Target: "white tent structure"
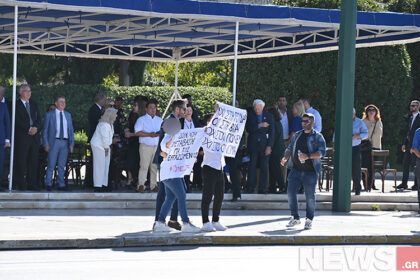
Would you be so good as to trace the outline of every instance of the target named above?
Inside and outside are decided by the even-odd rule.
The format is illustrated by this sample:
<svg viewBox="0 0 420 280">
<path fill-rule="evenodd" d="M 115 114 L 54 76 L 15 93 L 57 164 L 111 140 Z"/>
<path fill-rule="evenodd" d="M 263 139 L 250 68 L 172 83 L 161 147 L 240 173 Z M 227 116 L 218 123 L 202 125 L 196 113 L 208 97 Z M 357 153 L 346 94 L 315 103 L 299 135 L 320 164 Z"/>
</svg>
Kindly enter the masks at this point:
<svg viewBox="0 0 420 280">
<path fill-rule="evenodd" d="M 340 32 L 340 10 L 313 9 L 263 5 L 254 5 L 182 0 L 34 0 L 0 0 L 0 52 L 14 54 L 13 99 L 16 95 L 17 54 L 34 54 L 93 58 L 173 62 L 204 61 L 234 59 L 233 105 L 236 97 L 237 59 L 267 57 L 337 50 Z M 392 13 L 357 12 L 356 47 L 365 47 L 420 42 L 420 15 Z M 14 123 L 15 119 L 13 115 L 12 144 L 14 137 Z M 11 167 L 13 163 L 13 144 L 12 146 Z M 15 99 L 13 101 L 13 112 L 15 109 Z"/>
</svg>

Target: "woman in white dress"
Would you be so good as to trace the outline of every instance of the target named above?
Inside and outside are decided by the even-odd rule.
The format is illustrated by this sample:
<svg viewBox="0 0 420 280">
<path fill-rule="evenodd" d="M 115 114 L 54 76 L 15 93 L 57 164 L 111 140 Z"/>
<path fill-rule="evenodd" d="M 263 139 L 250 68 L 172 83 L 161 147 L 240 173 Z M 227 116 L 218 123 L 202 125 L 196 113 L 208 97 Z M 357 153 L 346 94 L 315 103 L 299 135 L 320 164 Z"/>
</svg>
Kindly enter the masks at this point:
<svg viewBox="0 0 420 280">
<path fill-rule="evenodd" d="M 107 108 L 104 113 L 100 119 L 90 143 L 91 143 L 91 147 L 93 156 L 93 170 L 94 192 L 102 192 L 106 191 L 108 184 L 108 177 L 109 167 L 111 155 L 110 146 L 113 142 L 113 138 L 114 132 L 113 124 L 117 116 L 117 110 L 113 108 Z"/>
</svg>

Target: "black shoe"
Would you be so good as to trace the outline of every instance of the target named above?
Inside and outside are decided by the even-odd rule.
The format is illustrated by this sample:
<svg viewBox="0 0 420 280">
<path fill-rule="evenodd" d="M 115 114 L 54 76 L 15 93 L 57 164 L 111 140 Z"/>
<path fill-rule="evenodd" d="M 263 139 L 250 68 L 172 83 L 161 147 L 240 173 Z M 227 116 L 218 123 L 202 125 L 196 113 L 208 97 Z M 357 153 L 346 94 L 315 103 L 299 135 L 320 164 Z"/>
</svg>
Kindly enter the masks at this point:
<svg viewBox="0 0 420 280">
<path fill-rule="evenodd" d="M 102 193 L 103 192 L 102 188 L 98 187 L 94 187 L 94 192 L 97 193 Z"/>
<path fill-rule="evenodd" d="M 397 189 L 406 189 L 409 187 L 405 184 L 401 184 L 397 186 Z"/>
<path fill-rule="evenodd" d="M 360 195 L 360 191 L 356 191 L 355 194 L 356 195 Z"/>
<path fill-rule="evenodd" d="M 240 201 L 241 199 L 240 195 L 239 197 L 233 197 L 231 201 L 232 202 Z"/>
<path fill-rule="evenodd" d="M 112 192 L 112 188 L 107 186 L 102 186 L 103 192 Z"/>
<path fill-rule="evenodd" d="M 46 190 L 49 192 L 53 191 L 52 190 L 52 187 L 50 186 L 46 186 Z"/>
<path fill-rule="evenodd" d="M 372 186 L 371 190 L 377 190 L 379 189 L 375 187 L 377 186 Z"/>
<path fill-rule="evenodd" d="M 179 231 L 181 231 L 182 226 L 181 225 L 179 222 L 175 221 L 173 221 L 169 220 L 167 226 L 168 224 L 168 227 L 175 229 Z"/>
<path fill-rule="evenodd" d="M 413 185 L 411 189 L 412 190 L 418 190 L 418 186 L 417 185 Z"/>
</svg>

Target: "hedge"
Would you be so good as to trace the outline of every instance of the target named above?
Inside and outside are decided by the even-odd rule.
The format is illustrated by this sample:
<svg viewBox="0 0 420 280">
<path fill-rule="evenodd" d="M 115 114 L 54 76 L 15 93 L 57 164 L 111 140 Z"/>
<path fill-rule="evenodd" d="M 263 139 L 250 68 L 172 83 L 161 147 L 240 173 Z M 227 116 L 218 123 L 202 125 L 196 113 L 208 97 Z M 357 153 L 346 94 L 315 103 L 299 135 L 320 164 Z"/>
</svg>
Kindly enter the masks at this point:
<svg viewBox="0 0 420 280">
<path fill-rule="evenodd" d="M 94 96 L 99 92 L 105 92 L 110 99 L 115 98 L 117 95 L 122 96 L 125 102 L 125 110 L 127 114 L 131 108 L 132 101 L 136 95 L 143 95 L 148 97 L 157 99 L 159 103 L 158 107 L 162 114 L 174 90 L 174 87 L 142 87 L 138 86 L 130 87 L 111 87 L 88 85 L 71 85 L 39 86 L 31 86 L 32 94 L 32 98 L 37 101 L 42 115 L 46 112 L 48 104 L 54 103 L 54 97 L 58 95 L 65 95 L 67 103 L 67 110 L 72 114 L 74 127 L 76 131 L 84 130 L 87 131 L 88 127 L 88 121 L 87 116 L 90 106 L 92 106 Z M 192 95 L 193 103 L 202 115 L 209 113 L 214 112 L 214 104 L 218 101 L 230 104 L 232 99 L 232 95 L 226 88 L 208 87 L 178 87 L 180 95 L 188 94 Z M 6 88 L 6 98 L 11 99 L 12 88 Z"/>
<path fill-rule="evenodd" d="M 323 133 L 327 141 L 331 144 L 335 121 L 335 108 L 338 52 L 331 52 L 288 56 L 269 58 L 240 60 L 238 64 L 238 99 L 243 107 L 251 105 L 254 98 L 261 98 L 268 104 L 273 104 L 280 94 L 286 94 L 290 108 L 302 94 L 311 97 L 313 107 L 319 110 L 323 119 Z M 359 118 L 366 104 L 375 104 L 380 108 L 384 126 L 384 133 L 382 141 L 383 148 L 394 150 L 393 156 L 396 156 L 402 142 L 402 136 L 406 129 L 406 120 L 412 88 L 412 82 L 409 56 L 404 46 L 356 49 L 355 106 Z M 395 162 L 395 158 L 391 161 Z"/>
</svg>

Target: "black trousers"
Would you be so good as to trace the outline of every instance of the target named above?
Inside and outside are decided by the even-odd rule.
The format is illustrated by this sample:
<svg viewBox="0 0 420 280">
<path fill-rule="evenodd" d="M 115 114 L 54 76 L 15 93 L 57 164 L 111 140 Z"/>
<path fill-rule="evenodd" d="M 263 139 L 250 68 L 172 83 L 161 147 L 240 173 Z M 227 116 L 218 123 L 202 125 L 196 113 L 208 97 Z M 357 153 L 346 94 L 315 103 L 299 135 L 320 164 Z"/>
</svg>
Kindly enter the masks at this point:
<svg viewBox="0 0 420 280">
<path fill-rule="evenodd" d="M 415 155 L 410 153 L 410 149 L 411 148 L 407 147 L 403 159 L 403 172 L 402 183 L 403 185 L 407 185 L 408 180 L 409 176 L 410 167 L 412 167 L 416 161 L 416 157 Z M 417 185 L 417 180 L 418 176 L 415 174 L 414 186 L 415 185 Z"/>
<path fill-rule="evenodd" d="M 272 193 L 276 192 L 276 185 L 277 183 L 280 189 L 281 190 L 285 190 L 285 186 L 284 181 L 283 174 L 281 166 L 281 157 L 279 156 L 275 156 L 271 155 L 269 159 L 269 191 Z"/>
<path fill-rule="evenodd" d="M 240 179 L 239 175 L 240 171 L 241 159 L 238 157 L 233 158 L 227 157 L 226 156 L 225 160 L 229 168 L 229 172 L 231 183 L 232 192 L 232 196 L 236 198 L 241 197 L 241 190 Z"/>
<path fill-rule="evenodd" d="M 26 182 L 30 188 L 38 188 L 38 167 L 39 157 L 40 143 L 37 137 L 40 136 L 29 136 L 28 141 L 22 142 L 16 142 L 15 155 L 14 173 L 13 180 L 13 185 L 22 188 L 26 187 Z M 25 178 L 25 173 L 26 175 L 26 181 Z"/>
<path fill-rule="evenodd" d="M 202 218 L 203 224 L 209 222 L 209 208 L 214 195 L 212 222 L 218 222 L 224 196 L 224 179 L 223 170 L 217 170 L 209 166 L 204 165 L 202 169 L 203 177 L 203 188 L 201 208 Z"/>
<path fill-rule="evenodd" d="M 356 193 L 361 191 L 361 156 L 360 145 L 352 147 L 352 176 L 353 186 Z"/>
<path fill-rule="evenodd" d="M 203 160 L 203 156 L 199 155 L 197 156 L 197 160 L 195 163 L 193 167 L 193 183 L 192 181 L 193 186 L 200 189 L 201 187 L 202 189 L 202 170 L 201 165 Z"/>
</svg>

